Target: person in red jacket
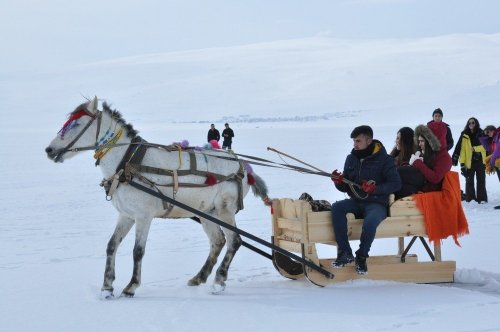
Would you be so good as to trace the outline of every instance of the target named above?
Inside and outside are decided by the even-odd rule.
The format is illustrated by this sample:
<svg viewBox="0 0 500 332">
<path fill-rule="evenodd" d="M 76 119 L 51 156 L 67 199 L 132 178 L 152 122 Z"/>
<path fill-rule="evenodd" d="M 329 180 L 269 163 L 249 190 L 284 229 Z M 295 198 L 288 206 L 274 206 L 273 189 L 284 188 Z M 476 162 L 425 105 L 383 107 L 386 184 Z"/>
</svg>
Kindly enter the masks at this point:
<svg viewBox="0 0 500 332">
<path fill-rule="evenodd" d="M 437 191 L 441 190 L 442 181 L 446 173 L 451 170 L 452 164 L 452 160 L 447 151 L 446 136 L 447 130 L 445 124 L 437 122 L 433 122 L 426 125 L 420 125 L 416 127 L 414 137 L 419 149 L 410 159 L 410 167 L 403 167 L 397 168 L 403 183 L 402 189 L 394 194 L 397 199 L 407 196 L 417 192 L 424 192 Z"/>
</svg>

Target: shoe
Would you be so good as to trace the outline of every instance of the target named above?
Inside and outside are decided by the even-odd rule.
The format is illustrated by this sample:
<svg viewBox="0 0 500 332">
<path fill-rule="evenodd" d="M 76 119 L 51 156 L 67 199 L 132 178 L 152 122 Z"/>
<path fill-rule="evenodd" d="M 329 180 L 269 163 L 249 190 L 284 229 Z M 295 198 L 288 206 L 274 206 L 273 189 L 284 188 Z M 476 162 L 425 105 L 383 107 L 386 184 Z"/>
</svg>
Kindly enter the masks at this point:
<svg viewBox="0 0 500 332">
<path fill-rule="evenodd" d="M 356 272 L 360 275 L 365 275 L 367 274 L 367 270 L 366 257 L 358 256 L 356 256 L 355 263 L 356 268 Z"/>
<path fill-rule="evenodd" d="M 332 262 L 332 267 L 335 268 L 339 268 L 343 267 L 348 264 L 352 263 L 354 260 L 354 256 L 350 253 L 343 251 L 341 252 L 340 252 L 335 262 Z"/>
<path fill-rule="evenodd" d="M 494 209 L 500 209 L 500 205 L 496 206 L 495 205 Z"/>
<path fill-rule="evenodd" d="M 478 201 L 478 204 L 487 204 L 487 201 Z"/>
</svg>

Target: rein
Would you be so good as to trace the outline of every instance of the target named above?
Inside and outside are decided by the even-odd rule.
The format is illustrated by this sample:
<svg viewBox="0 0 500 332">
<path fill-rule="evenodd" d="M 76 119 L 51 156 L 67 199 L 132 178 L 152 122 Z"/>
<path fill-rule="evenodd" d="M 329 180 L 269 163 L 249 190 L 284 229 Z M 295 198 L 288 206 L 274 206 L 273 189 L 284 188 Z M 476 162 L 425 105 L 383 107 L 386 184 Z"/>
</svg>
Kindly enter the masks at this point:
<svg viewBox="0 0 500 332">
<path fill-rule="evenodd" d="M 75 152 L 83 150 L 87 150 L 88 149 L 73 148 L 72 150 L 72 147 L 90 127 L 95 120 L 97 119 L 98 123 L 96 133 L 96 144 L 91 148 L 94 149 L 96 148 L 102 117 L 102 112 L 98 111 L 95 115 L 87 112 L 86 111 L 87 115 L 91 117 L 91 119 L 85 126 L 78 134 L 66 147 L 62 148 L 58 151 L 57 152 L 57 158 L 59 158 L 63 156 L 66 152 L 74 151 Z"/>
<path fill-rule="evenodd" d="M 310 171 L 309 174 L 314 174 L 324 176 L 332 177 L 332 175 L 314 166 L 304 162 L 298 159 L 287 154 L 270 147 L 268 147 L 267 150 L 272 151 L 280 155 L 282 155 L 303 164 L 317 171 L 318 172 L 314 172 Z M 363 196 L 361 196 L 358 192 L 361 188 L 362 187 L 358 184 L 354 182 L 344 178 L 343 177 L 342 182 L 346 183 L 349 187 L 354 196 L 355 196 L 359 199 L 365 199 L 370 195 L 367 193 L 363 192 Z"/>
<path fill-rule="evenodd" d="M 130 146 L 137 145 L 136 149 L 142 146 L 146 148 L 152 147 L 171 152 L 181 150 L 178 144 L 169 145 L 165 145 L 147 142 L 141 139 L 127 143 L 117 143 L 123 132 L 123 128 L 108 139 L 103 139 L 99 140 L 102 118 L 102 111 L 99 111 L 96 106 L 95 113 L 85 111 L 85 113 L 92 118 L 70 143 L 65 147 L 58 150 L 56 154 L 58 159 L 68 152 L 76 152 L 90 150 L 95 150 L 94 158 L 96 159 L 96 167 L 99 163 L 100 159 L 104 157 L 112 148 L 122 146 Z M 266 149 L 272 151 L 280 155 L 287 157 L 307 166 L 308 168 L 287 164 L 289 163 L 280 163 L 257 157 L 241 154 L 233 153 L 234 157 L 230 157 L 214 155 L 210 155 L 210 157 L 248 163 L 261 166 L 277 168 L 296 171 L 302 173 L 323 176 L 331 178 L 331 174 L 287 154 L 270 147 Z M 139 176 L 139 172 L 153 173 L 174 176 L 176 179 L 179 171 L 163 170 L 138 164 L 130 163 L 130 166 L 121 168 L 122 172 L 118 177 L 114 176 L 110 179 L 108 179 L 102 181 L 111 184 L 121 178 L 126 174 L 127 179 L 131 179 L 131 175 Z M 77 147 L 73 148 L 73 146 L 91 126 L 96 119 L 97 124 L 95 140 L 95 144 L 91 146 Z M 357 192 L 362 188 L 359 184 L 343 178 L 343 182 L 347 184 L 355 196 L 360 199 L 367 199 L 368 193 L 362 196 Z M 240 164 L 240 171 L 236 174 L 231 174 L 227 176 L 223 176 L 215 175 L 219 182 L 235 178 L 241 181 L 242 175 L 242 167 Z M 208 172 L 193 173 L 193 166 L 188 172 L 193 175 L 207 175 Z M 194 185 L 190 184 L 194 187 L 203 187 L 208 185 L 206 184 Z M 174 180 L 174 186 L 176 187 L 180 184 Z M 197 152 L 193 149 L 191 153 L 193 154 Z M 239 159 L 238 157 L 248 158 L 246 159 Z M 142 177 L 143 182 L 146 178 Z M 184 187 L 189 184 L 183 184 Z"/>
</svg>

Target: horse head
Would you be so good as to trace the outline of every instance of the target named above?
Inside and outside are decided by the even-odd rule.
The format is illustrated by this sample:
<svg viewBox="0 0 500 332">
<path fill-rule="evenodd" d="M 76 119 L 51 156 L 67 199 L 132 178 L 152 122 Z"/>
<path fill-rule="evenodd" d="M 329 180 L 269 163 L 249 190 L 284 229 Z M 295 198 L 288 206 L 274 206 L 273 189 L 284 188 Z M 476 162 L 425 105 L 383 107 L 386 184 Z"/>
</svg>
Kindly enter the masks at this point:
<svg viewBox="0 0 500 332">
<path fill-rule="evenodd" d="M 74 111 L 70 113 L 69 117 L 55 137 L 45 150 L 49 159 L 55 162 L 61 162 L 72 157 L 82 150 L 94 149 L 96 142 L 96 137 L 98 133 L 101 112 L 98 109 L 98 100 L 96 96 L 93 100 L 84 103 L 78 106 Z M 88 130 L 92 127 L 96 127 L 96 130 Z"/>
</svg>

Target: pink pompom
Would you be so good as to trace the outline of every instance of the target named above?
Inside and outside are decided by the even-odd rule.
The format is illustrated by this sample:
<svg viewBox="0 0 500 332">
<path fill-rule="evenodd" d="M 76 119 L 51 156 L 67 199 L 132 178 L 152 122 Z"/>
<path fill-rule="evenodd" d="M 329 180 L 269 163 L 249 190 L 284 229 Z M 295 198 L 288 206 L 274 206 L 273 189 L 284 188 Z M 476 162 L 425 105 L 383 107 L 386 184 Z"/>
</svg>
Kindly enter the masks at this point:
<svg viewBox="0 0 500 332">
<path fill-rule="evenodd" d="M 215 185 L 217 183 L 217 179 L 214 174 L 208 173 L 207 176 L 205 183 L 206 184 L 210 186 Z"/>
<path fill-rule="evenodd" d="M 256 181 L 254 176 L 253 175 L 249 173 L 248 175 L 247 173 L 247 180 L 248 184 L 252 186 L 253 185 L 254 185 Z"/>
<path fill-rule="evenodd" d="M 221 149 L 220 145 L 219 144 L 216 140 L 212 140 L 209 142 L 212 147 L 212 148 L 217 149 Z"/>
</svg>

